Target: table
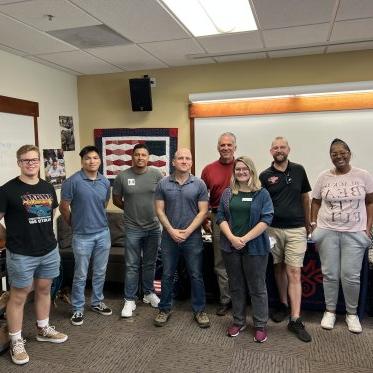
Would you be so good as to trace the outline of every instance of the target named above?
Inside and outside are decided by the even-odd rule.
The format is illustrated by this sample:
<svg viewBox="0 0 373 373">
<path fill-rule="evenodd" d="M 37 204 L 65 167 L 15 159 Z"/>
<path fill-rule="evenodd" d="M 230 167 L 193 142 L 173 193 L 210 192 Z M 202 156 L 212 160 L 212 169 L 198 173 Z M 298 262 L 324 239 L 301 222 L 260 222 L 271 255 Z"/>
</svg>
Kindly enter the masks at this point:
<svg viewBox="0 0 373 373">
<path fill-rule="evenodd" d="M 316 248 L 313 242 L 309 241 L 307 246 L 307 250 L 305 256 L 301 279 L 302 279 L 302 309 L 307 310 L 325 311 L 325 306 L 320 259 Z M 359 300 L 358 313 L 361 320 L 365 314 L 368 292 L 368 279 L 369 269 L 367 252 L 365 253 L 361 273 L 361 284 Z M 279 301 L 277 289 L 274 278 L 273 269 L 273 264 L 272 255 L 270 255 L 267 270 L 267 286 L 269 302 L 269 306 L 275 306 Z M 339 296 L 337 306 L 337 313 L 345 313 L 345 307 L 342 289 L 340 288 Z"/>
</svg>

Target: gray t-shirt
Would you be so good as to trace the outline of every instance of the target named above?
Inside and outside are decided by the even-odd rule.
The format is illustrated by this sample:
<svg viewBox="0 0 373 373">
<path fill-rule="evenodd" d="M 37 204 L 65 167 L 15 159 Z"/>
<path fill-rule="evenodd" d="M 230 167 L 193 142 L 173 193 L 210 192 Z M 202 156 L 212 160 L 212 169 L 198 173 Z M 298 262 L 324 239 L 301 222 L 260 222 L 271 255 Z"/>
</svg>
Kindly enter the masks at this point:
<svg viewBox="0 0 373 373">
<path fill-rule="evenodd" d="M 158 227 L 159 223 L 154 210 L 154 195 L 157 184 L 162 179 L 163 175 L 159 170 L 149 166 L 148 171 L 142 174 L 137 174 L 130 168 L 120 173 L 115 179 L 113 187 L 113 194 L 121 197 L 124 202 L 124 215 L 125 225 L 131 228 L 139 228 L 147 230 L 153 229 Z"/>
</svg>

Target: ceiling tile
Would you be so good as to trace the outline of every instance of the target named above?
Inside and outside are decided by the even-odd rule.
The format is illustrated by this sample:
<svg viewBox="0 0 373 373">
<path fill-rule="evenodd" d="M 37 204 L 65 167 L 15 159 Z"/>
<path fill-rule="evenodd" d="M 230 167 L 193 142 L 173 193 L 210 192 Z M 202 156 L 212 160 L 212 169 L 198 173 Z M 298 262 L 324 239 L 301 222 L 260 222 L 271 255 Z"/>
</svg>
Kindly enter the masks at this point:
<svg viewBox="0 0 373 373">
<path fill-rule="evenodd" d="M 264 48 L 263 47 L 258 31 L 252 31 L 250 32 L 241 33 L 233 34 L 217 35 L 206 37 L 201 37 L 197 39 L 198 41 L 208 53 L 230 52 L 237 51 L 246 51 Z"/>
<path fill-rule="evenodd" d="M 4 4 L 13 3 L 20 2 L 20 0 L 0 0 L 0 4 Z"/>
<path fill-rule="evenodd" d="M 0 15 L 0 43 L 12 48 L 14 48 L 29 54 L 33 54 L 50 53 L 75 50 L 76 48 L 68 44 L 51 37 L 44 33 L 17 21 L 11 19 L 4 15 Z"/>
<path fill-rule="evenodd" d="M 27 54 L 27 53 L 24 52 L 13 48 L 8 47 L 4 45 L 0 44 L 0 49 L 4 51 L 8 52 L 12 54 L 23 56 Z"/>
<path fill-rule="evenodd" d="M 41 30 L 46 31 L 56 30 L 70 28 L 88 26 L 100 24 L 99 21 L 69 2 L 64 0 L 33 0 L 35 1 L 24 2 L 5 5 L 0 5 L 0 12 L 7 14 L 29 25 L 31 25 Z M 47 15 L 53 15 L 53 17 L 50 21 Z"/>
<path fill-rule="evenodd" d="M 71 69 L 82 74 L 99 74 L 108 73 L 119 72 L 123 71 L 119 68 L 109 64 L 85 52 L 81 51 L 75 51 L 71 52 L 59 53 L 51 54 L 47 54 L 38 56 L 38 58 L 51 62 L 66 68 Z"/>
<path fill-rule="evenodd" d="M 153 55 L 166 63 L 171 66 L 178 66 L 190 64 L 214 63 L 215 61 L 210 58 L 194 59 L 190 59 L 187 55 L 194 54 L 202 54 L 206 52 L 192 39 L 181 39 L 183 40 L 178 40 L 158 42 L 148 43 L 141 44 L 141 48 L 142 47 Z"/>
<path fill-rule="evenodd" d="M 373 49 L 373 41 L 369 42 L 365 42 L 349 43 L 344 43 L 339 45 L 335 45 L 327 47 L 327 53 L 341 52 L 346 51 L 358 50 Z"/>
<path fill-rule="evenodd" d="M 318 25 L 314 25 L 294 27 L 272 30 L 267 30 L 263 31 L 263 35 L 266 47 L 269 48 L 285 47 L 290 46 L 305 46 L 308 44 L 326 42 L 328 34 L 329 26 L 328 24 L 320 24 Z"/>
<path fill-rule="evenodd" d="M 137 43 L 176 39 L 181 39 L 190 36 L 174 19 L 167 11 L 154 0 L 70 0 L 75 4 L 83 8 L 93 16 L 127 38 Z"/>
<path fill-rule="evenodd" d="M 344 21 L 336 22 L 333 28 L 330 40 L 333 41 L 340 41 L 355 40 L 357 41 L 363 39 L 373 38 L 373 18 L 369 18 L 365 19 Z"/>
<path fill-rule="evenodd" d="M 128 45 L 124 46 L 118 46 L 102 48 L 87 49 L 88 52 L 108 62 L 118 66 L 122 67 L 127 70 L 156 69 L 168 67 L 168 66 L 141 48 L 135 45 Z"/>
<path fill-rule="evenodd" d="M 325 49 L 325 47 L 312 47 L 308 48 L 298 48 L 285 50 L 273 51 L 268 52 L 269 57 L 272 58 L 277 58 L 295 56 L 309 55 L 316 54 L 323 54 Z"/>
<path fill-rule="evenodd" d="M 224 56 L 214 57 L 215 60 L 220 63 L 230 62 L 237 61 L 248 60 L 259 59 L 263 59 L 267 58 L 266 53 L 250 53 L 248 54 L 228 55 Z"/>
<path fill-rule="evenodd" d="M 373 17 L 373 0 L 340 0 L 340 4 L 338 10 L 336 19 L 337 21 L 342 20 Z"/>
<path fill-rule="evenodd" d="M 320 23 L 326 23 L 331 21 L 335 0 L 253 0 L 254 5 L 259 21 L 261 28 L 266 29 L 279 28 L 304 25 Z"/>
<path fill-rule="evenodd" d="M 48 61 L 42 59 L 35 56 L 28 56 L 24 58 L 26 58 L 29 60 L 42 64 L 46 66 L 51 67 L 55 69 L 69 73 L 75 75 L 83 75 L 80 73 L 75 71 L 58 65 Z"/>
</svg>

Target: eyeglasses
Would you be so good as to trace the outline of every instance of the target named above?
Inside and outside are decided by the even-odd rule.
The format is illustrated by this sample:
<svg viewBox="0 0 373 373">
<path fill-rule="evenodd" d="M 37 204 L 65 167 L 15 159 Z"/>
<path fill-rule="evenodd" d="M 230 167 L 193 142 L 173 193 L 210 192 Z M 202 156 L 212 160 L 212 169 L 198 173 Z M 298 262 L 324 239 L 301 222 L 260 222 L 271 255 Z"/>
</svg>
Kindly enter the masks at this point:
<svg viewBox="0 0 373 373">
<path fill-rule="evenodd" d="M 38 158 L 35 158 L 31 159 L 19 159 L 18 161 L 23 164 L 36 164 L 40 162 L 40 159 Z"/>
<path fill-rule="evenodd" d="M 346 151 L 347 152 L 343 152 L 335 153 L 337 152 L 330 153 L 331 158 L 335 158 L 340 157 L 338 156 L 344 157 L 348 156 L 350 153 Z"/>
<path fill-rule="evenodd" d="M 246 167 L 241 167 L 243 168 L 236 168 L 233 170 L 237 173 L 240 172 L 245 173 L 249 173 L 250 171 L 250 169 Z"/>
</svg>

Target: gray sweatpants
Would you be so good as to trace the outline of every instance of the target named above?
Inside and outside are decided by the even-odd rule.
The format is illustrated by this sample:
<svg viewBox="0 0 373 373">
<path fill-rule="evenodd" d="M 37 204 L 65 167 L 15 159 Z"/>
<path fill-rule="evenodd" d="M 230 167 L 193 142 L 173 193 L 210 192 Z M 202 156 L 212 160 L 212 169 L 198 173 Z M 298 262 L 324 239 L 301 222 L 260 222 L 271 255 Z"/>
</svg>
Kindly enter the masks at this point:
<svg viewBox="0 0 373 373">
<path fill-rule="evenodd" d="M 339 281 L 341 280 L 347 313 L 356 315 L 360 289 L 360 275 L 364 254 L 366 249 L 370 244 L 370 240 L 364 231 L 356 232 L 341 232 L 320 228 L 316 228 L 311 237 L 318 247 L 321 262 L 321 266 L 323 277 L 323 283 L 326 308 L 329 311 L 335 311 L 338 299 L 339 285 Z"/>
</svg>

